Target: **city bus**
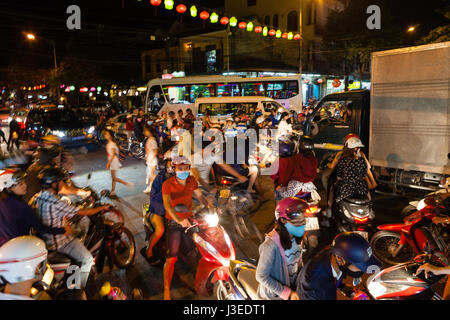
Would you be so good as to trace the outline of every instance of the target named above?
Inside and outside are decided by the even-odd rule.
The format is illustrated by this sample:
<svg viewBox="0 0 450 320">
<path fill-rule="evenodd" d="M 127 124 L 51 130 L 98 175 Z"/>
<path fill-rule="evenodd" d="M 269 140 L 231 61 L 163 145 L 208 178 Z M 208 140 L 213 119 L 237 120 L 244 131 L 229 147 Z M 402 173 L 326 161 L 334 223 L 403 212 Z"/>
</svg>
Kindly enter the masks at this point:
<svg viewBox="0 0 450 320">
<path fill-rule="evenodd" d="M 193 76 L 168 79 L 154 79 L 148 82 L 145 103 L 144 107 L 146 112 L 154 112 L 159 114 L 164 111 L 168 112 L 172 111 L 176 112 L 180 109 L 185 109 L 193 106 L 197 97 L 224 97 L 247 96 L 255 96 L 268 97 L 274 99 L 285 108 L 289 110 L 302 111 L 302 105 L 301 78 L 299 75 L 280 77 L 259 77 L 251 78 L 236 76 L 226 76 L 212 75 L 210 76 Z"/>
</svg>

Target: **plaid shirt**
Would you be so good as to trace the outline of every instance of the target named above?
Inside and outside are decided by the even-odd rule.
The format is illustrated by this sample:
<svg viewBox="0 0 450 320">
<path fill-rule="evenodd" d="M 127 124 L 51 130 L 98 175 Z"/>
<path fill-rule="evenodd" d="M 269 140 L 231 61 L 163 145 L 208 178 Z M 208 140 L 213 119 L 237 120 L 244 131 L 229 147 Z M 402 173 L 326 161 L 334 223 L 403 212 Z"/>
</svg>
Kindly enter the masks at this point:
<svg viewBox="0 0 450 320">
<path fill-rule="evenodd" d="M 44 226 L 53 227 L 64 228 L 64 217 L 71 218 L 78 213 L 78 209 L 68 205 L 64 202 L 60 200 L 53 194 L 47 191 L 42 191 L 33 196 L 33 197 L 30 201 L 30 205 L 37 213 Z M 45 240 L 48 251 L 55 251 L 62 247 L 74 239 L 71 235 L 67 236 L 63 234 L 52 235 L 50 234 L 42 234 L 41 236 Z"/>
</svg>

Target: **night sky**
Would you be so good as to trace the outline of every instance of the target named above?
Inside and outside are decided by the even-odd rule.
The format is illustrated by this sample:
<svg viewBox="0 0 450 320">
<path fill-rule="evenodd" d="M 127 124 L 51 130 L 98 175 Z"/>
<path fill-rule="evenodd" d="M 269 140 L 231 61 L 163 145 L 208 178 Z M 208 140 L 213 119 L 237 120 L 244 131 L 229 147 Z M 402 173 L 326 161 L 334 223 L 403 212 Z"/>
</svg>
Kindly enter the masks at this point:
<svg viewBox="0 0 450 320">
<path fill-rule="evenodd" d="M 49 68 L 53 66 L 52 46 L 44 41 L 31 42 L 26 40 L 23 32 L 32 32 L 55 41 L 58 63 L 65 60 L 77 63 L 98 67 L 106 78 L 121 79 L 130 82 L 141 82 L 140 51 L 154 47 L 162 46 L 162 41 L 151 41 L 150 37 L 156 29 L 167 30 L 177 21 L 181 23 L 180 16 L 175 10 L 169 12 L 160 6 L 155 17 L 155 8 L 146 0 L 113 0 L 69 1 L 63 0 L 27 1 L 23 0 L 5 1 L 1 0 L 0 5 L 0 32 L 1 43 L 0 50 L 0 69 L 15 65 L 25 66 L 29 68 Z M 441 0 L 414 1 L 392 0 L 392 4 L 400 16 L 401 23 L 421 24 L 417 36 L 426 33 L 432 28 L 445 23 L 445 19 L 434 11 L 445 3 Z M 71 3 L 81 6 L 81 30 L 70 31 L 66 27 L 66 9 Z M 206 23 L 204 27 L 202 20 L 191 18 L 187 11 L 183 16 L 182 26 L 186 35 L 210 30 L 212 24 Z M 202 4 L 209 8 L 222 7 L 224 0 L 182 1 L 187 5 L 194 3 L 202 10 Z"/>
</svg>

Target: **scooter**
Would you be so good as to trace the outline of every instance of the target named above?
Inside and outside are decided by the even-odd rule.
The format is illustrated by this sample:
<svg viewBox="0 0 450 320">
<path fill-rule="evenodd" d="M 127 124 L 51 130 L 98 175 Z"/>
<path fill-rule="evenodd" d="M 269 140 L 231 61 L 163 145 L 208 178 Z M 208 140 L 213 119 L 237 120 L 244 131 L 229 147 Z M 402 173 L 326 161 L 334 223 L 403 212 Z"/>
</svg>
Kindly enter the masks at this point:
<svg viewBox="0 0 450 320">
<path fill-rule="evenodd" d="M 425 278 L 424 272 L 417 274 L 417 269 L 423 264 L 427 262 L 437 266 L 444 266 L 441 262 L 432 255 L 420 255 L 415 257 L 413 261 L 390 267 L 375 274 L 368 278 L 366 286 L 371 299 L 380 300 L 442 300 L 442 298 L 434 289 L 434 285 L 440 281 L 446 275 L 434 275 L 430 274 L 429 279 Z"/>
<path fill-rule="evenodd" d="M 432 205 L 427 206 L 421 210 L 412 213 L 405 218 L 402 223 L 381 225 L 377 227 L 380 231 L 376 232 L 371 240 L 371 246 L 375 256 L 386 264 L 393 265 L 410 261 L 416 255 L 425 251 L 433 254 L 441 259 L 443 263 L 449 264 L 448 253 L 448 244 L 442 236 L 443 232 L 443 227 L 433 223 L 433 218 L 446 209 L 439 204 L 432 201 Z"/>
<path fill-rule="evenodd" d="M 375 217 L 375 214 L 372 208 L 372 201 L 367 198 L 367 196 L 355 196 L 353 197 L 349 197 L 344 199 L 338 203 L 334 202 L 332 207 L 332 211 L 336 227 L 338 233 L 342 232 L 353 231 L 359 233 L 368 241 L 373 232 L 372 223 Z"/>
<path fill-rule="evenodd" d="M 146 139 L 145 139 L 142 141 L 139 140 L 135 137 L 133 136 L 129 138 L 129 149 L 128 149 L 130 154 L 137 159 L 144 159 L 145 157 L 145 143 Z"/>
<path fill-rule="evenodd" d="M 198 259 L 196 263 L 195 291 L 199 295 L 204 296 L 208 296 L 212 295 L 214 283 L 221 280 L 228 281 L 228 269 L 231 260 L 235 260 L 235 247 L 230 237 L 223 227 L 219 223 L 219 217 L 216 212 L 203 208 L 194 211 L 193 217 L 190 220 L 191 226 L 184 231 L 190 235 L 195 245 Z M 155 230 L 150 219 L 152 212 L 148 212 L 148 205 L 143 205 L 143 220 L 146 237 L 146 243 Z M 166 249 L 164 234 L 153 249 L 154 254 L 164 262 Z M 174 208 L 176 212 L 186 212 L 190 209 L 183 205 L 178 205 Z M 146 246 L 141 250 L 141 254 L 146 258 Z M 181 254 L 180 258 L 185 261 L 189 260 Z"/>
</svg>

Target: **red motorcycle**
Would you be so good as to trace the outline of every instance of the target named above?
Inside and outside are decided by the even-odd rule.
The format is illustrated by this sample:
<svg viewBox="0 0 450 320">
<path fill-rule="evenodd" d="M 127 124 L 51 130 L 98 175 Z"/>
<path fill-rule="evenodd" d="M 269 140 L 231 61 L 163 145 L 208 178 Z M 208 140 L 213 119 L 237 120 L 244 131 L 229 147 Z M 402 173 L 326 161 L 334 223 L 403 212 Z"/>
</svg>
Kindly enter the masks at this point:
<svg viewBox="0 0 450 320">
<path fill-rule="evenodd" d="M 187 228 L 185 232 L 190 234 L 197 250 L 195 286 L 195 290 L 198 295 L 205 296 L 212 296 L 214 284 L 219 280 L 227 281 L 229 277 L 228 270 L 231 261 L 235 259 L 235 247 L 230 237 L 223 227 L 219 223 L 219 217 L 216 212 L 205 208 L 194 211 L 194 215 L 190 220 L 192 226 Z M 146 242 L 154 231 L 150 216 L 152 213 L 147 211 L 148 205 L 144 205 L 144 228 L 146 232 Z M 154 253 L 161 258 L 161 262 L 165 262 L 165 241 L 163 236 L 154 248 Z M 174 208 L 176 212 L 185 212 L 189 209 L 183 205 L 178 205 Z M 190 264 L 192 263 L 191 259 L 180 254 L 180 258 Z M 145 257 L 146 253 L 145 247 L 140 253 Z"/>
<path fill-rule="evenodd" d="M 449 265 L 448 256 L 448 246 L 442 235 L 445 233 L 442 227 L 437 224 L 433 223 L 433 219 L 444 211 L 448 211 L 440 203 L 436 203 L 435 199 L 429 198 L 427 201 L 427 206 L 420 210 L 412 213 L 405 217 L 403 223 L 382 225 L 378 226 L 379 231 L 375 233 L 371 240 L 371 245 L 374 255 L 385 264 L 394 265 L 411 261 L 415 256 L 424 252 L 430 253 L 438 257 L 444 265 Z"/>
</svg>

